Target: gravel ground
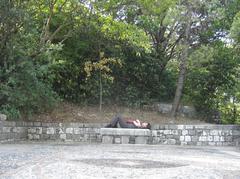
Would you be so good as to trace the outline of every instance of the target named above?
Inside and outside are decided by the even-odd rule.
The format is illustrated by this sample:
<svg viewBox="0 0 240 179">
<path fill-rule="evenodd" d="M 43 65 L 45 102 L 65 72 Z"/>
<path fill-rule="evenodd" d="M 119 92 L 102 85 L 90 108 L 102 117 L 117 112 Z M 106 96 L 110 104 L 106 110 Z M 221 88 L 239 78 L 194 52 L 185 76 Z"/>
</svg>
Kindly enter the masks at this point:
<svg viewBox="0 0 240 179">
<path fill-rule="evenodd" d="M 240 179 L 240 149 L 235 147 L 200 147 L 178 146 L 154 145 L 112 145 L 94 144 L 72 143 L 28 143 L 8 144 L 4 144 L 0 145 L 0 178 L 3 179 L 52 179 L 61 179 L 78 178 L 82 179 L 121 178 L 135 178 L 139 179 L 143 178 L 172 179 Z"/>
</svg>

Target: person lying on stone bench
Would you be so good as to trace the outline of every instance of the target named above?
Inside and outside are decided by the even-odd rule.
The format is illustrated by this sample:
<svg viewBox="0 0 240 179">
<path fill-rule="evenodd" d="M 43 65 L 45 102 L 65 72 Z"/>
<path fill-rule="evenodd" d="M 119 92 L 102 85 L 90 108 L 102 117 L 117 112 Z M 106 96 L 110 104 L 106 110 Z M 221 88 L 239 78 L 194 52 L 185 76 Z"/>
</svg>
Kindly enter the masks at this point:
<svg viewBox="0 0 240 179">
<path fill-rule="evenodd" d="M 119 126 L 122 128 L 132 128 L 147 129 L 151 129 L 151 127 L 150 123 L 145 122 L 141 122 L 137 119 L 134 119 L 124 118 L 120 116 L 117 116 L 113 118 L 110 124 L 109 124 L 104 127 L 111 128 L 117 128 L 119 123 Z"/>
</svg>

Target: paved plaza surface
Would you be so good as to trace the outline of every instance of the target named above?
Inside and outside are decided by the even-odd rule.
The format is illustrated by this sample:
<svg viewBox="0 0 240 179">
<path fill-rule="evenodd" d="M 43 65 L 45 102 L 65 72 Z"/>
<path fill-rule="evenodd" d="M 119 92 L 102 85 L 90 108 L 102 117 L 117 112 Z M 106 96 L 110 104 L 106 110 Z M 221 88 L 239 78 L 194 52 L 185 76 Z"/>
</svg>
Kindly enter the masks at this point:
<svg viewBox="0 0 240 179">
<path fill-rule="evenodd" d="M 0 178 L 3 179 L 52 179 L 63 179 L 78 178 L 83 179 L 120 178 L 124 179 L 128 178 L 167 179 L 235 179 L 240 179 L 240 149 L 237 147 L 202 147 L 155 145 L 127 145 L 111 144 L 107 145 L 101 144 L 65 143 L 37 143 L 24 142 L 16 144 L 0 144 Z"/>
</svg>

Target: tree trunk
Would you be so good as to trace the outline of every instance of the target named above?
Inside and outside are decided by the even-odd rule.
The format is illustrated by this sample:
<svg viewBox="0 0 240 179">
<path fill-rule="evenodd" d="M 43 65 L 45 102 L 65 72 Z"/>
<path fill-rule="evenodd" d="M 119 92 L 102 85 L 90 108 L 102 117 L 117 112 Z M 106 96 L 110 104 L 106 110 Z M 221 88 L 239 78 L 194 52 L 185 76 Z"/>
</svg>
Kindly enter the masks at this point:
<svg viewBox="0 0 240 179">
<path fill-rule="evenodd" d="M 102 76 L 101 71 L 100 69 L 99 82 L 99 111 L 102 112 L 102 97 L 103 93 L 102 80 Z"/>
<path fill-rule="evenodd" d="M 183 39 L 183 52 L 181 53 L 180 60 L 180 70 L 178 79 L 177 86 L 173 103 L 171 113 L 171 118 L 174 119 L 175 119 L 179 106 L 184 84 L 184 82 L 186 71 L 187 61 L 189 49 L 189 42 L 191 23 L 191 13 L 190 8 L 188 3 L 187 6 L 186 20 L 185 31 L 185 36 Z"/>
</svg>

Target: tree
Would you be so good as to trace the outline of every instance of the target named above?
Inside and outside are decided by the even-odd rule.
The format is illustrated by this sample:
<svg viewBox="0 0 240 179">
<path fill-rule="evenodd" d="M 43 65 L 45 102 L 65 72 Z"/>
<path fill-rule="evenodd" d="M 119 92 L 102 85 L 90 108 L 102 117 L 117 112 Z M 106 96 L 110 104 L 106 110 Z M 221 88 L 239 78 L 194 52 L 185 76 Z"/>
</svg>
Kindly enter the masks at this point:
<svg viewBox="0 0 240 179">
<path fill-rule="evenodd" d="M 180 68 L 179 77 L 178 79 L 176 91 L 172 107 L 171 113 L 171 117 L 174 118 L 176 117 L 176 113 L 178 109 L 181 97 L 184 84 L 184 80 L 186 72 L 188 56 L 189 52 L 190 44 L 189 40 L 190 36 L 191 22 L 192 14 L 191 5 L 187 0 L 186 5 L 186 11 L 185 16 L 186 18 L 184 28 L 185 33 L 182 44 L 183 51 L 182 52 L 180 55 Z"/>
</svg>

